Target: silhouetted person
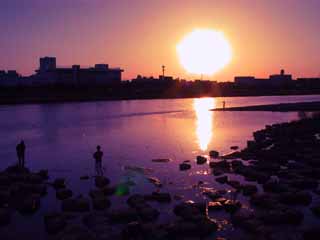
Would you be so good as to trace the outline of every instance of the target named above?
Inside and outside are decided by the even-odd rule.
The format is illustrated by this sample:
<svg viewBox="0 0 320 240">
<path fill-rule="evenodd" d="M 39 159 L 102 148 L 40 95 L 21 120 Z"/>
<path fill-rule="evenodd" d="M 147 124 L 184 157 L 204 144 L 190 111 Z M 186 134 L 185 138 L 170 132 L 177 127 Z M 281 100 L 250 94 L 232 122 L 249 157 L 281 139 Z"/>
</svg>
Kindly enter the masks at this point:
<svg viewBox="0 0 320 240">
<path fill-rule="evenodd" d="M 223 108 L 223 110 L 225 110 L 225 106 L 226 102 L 224 101 L 222 102 Z"/>
<path fill-rule="evenodd" d="M 96 171 L 97 175 L 103 175 L 102 167 L 102 163 L 103 151 L 102 153 L 101 148 L 98 144 L 97 149 L 97 151 L 93 154 L 94 160 L 95 158 Z"/>
<path fill-rule="evenodd" d="M 16 149 L 18 160 L 18 164 L 19 168 L 24 168 L 25 162 L 25 149 L 26 147 L 24 141 L 22 140 L 18 145 L 17 143 Z"/>
</svg>

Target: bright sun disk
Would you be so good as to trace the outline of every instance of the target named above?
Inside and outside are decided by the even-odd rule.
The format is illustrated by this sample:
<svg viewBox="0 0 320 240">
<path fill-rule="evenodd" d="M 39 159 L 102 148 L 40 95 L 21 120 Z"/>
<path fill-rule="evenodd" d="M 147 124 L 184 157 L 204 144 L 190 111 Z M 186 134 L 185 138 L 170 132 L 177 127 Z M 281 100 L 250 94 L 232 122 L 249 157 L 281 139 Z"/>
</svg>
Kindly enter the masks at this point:
<svg viewBox="0 0 320 240">
<path fill-rule="evenodd" d="M 182 41 L 177 45 L 177 51 L 180 62 L 182 65 L 189 73 L 198 74 L 212 75 L 223 68 L 225 66 L 231 61 L 231 48 L 229 43 L 222 33 L 220 32 L 208 29 L 198 29 L 193 31 L 184 37 Z"/>
</svg>

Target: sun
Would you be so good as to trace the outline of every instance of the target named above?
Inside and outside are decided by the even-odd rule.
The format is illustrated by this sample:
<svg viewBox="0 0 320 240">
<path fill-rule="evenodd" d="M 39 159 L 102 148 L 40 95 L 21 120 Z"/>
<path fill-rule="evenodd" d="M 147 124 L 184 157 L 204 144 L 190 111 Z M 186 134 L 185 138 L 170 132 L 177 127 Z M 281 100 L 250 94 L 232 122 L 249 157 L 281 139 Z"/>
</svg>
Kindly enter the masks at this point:
<svg viewBox="0 0 320 240">
<path fill-rule="evenodd" d="M 177 46 L 177 51 L 180 63 L 184 68 L 187 72 L 194 74 L 199 74 L 212 75 L 227 65 L 231 60 L 232 56 L 231 47 L 228 41 L 225 37 L 223 33 L 214 30 L 208 29 L 196 29 L 190 33 L 185 36 L 182 40 Z"/>
</svg>

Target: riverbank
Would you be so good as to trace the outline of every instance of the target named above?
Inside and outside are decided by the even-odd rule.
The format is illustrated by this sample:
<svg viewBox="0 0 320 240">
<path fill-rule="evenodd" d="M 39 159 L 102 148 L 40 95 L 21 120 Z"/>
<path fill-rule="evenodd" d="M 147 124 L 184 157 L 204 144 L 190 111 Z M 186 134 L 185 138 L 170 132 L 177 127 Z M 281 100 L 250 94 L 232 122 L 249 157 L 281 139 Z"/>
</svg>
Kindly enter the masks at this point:
<svg viewBox="0 0 320 240">
<path fill-rule="evenodd" d="M 262 105 L 250 106 L 223 108 L 216 108 L 211 110 L 214 111 L 263 111 L 282 112 L 288 112 L 292 111 L 299 112 L 297 111 L 309 112 L 313 112 L 320 111 L 320 102 L 299 102 L 297 103 L 286 103 L 278 104 Z"/>
<path fill-rule="evenodd" d="M 38 214 L 42 223 L 33 225 L 33 229 L 45 229 L 47 239 L 87 239 L 91 240 L 120 239 L 238 239 L 291 239 L 304 240 L 317 239 L 319 233 L 320 213 L 319 190 L 320 170 L 320 117 L 315 117 L 282 124 L 275 124 L 253 133 L 253 140 L 248 141 L 246 148 L 236 152 L 237 146 L 232 146 L 234 152 L 220 157 L 218 151 L 210 151 L 207 156 L 198 156 L 192 161 L 164 159 L 150 159 L 150 163 L 164 167 L 173 166 L 180 170 L 181 178 L 188 178 L 191 170 L 202 166 L 211 180 L 207 183 L 203 181 L 196 182 L 184 191 L 196 190 L 201 197 L 196 199 L 171 190 L 171 186 L 175 184 L 169 179 L 161 181 L 157 173 L 151 169 L 137 166 L 125 166 L 126 170 L 139 173 L 141 178 L 145 179 L 154 186 L 151 191 L 144 188 L 139 191 L 132 191 L 135 183 L 127 180 L 120 182 L 113 181 L 106 176 L 78 176 L 78 180 L 90 184 L 90 191 L 81 195 L 69 185 L 67 172 L 64 178 L 51 178 L 47 171 L 32 172 L 27 169 L 8 168 L 0 173 L 0 226 L 0 239 L 10 239 L 3 236 L 4 229 L 16 224 L 16 239 L 23 227 L 18 220 L 17 213 L 30 220 Z M 56 198 L 58 205 L 58 209 L 41 204 L 44 198 Z M 39 214 L 40 209 L 45 207 L 45 213 Z M 117 204 L 123 200 L 122 206 Z"/>
<path fill-rule="evenodd" d="M 220 89 L 213 91 L 206 89 L 209 91 L 204 91 L 206 88 L 195 89 L 191 91 L 182 91 L 181 89 L 167 88 L 136 89 L 133 87 L 129 87 L 124 84 L 124 86 L 105 88 L 39 88 L 4 88 L 0 89 L 0 105 L 36 104 L 60 103 L 75 102 L 85 102 L 108 101 L 131 100 L 171 99 L 199 98 L 204 97 L 249 97 L 272 96 L 290 96 L 313 95 L 320 94 L 320 90 L 309 91 L 301 90 L 284 90 L 274 89 L 262 91 L 235 91 Z"/>
</svg>

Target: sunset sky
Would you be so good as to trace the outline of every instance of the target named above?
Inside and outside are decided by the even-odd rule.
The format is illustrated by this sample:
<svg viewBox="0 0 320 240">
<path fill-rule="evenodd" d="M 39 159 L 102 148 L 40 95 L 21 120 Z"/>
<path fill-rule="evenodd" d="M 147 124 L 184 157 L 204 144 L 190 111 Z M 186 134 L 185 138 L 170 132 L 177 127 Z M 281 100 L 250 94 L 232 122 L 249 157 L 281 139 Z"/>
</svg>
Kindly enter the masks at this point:
<svg viewBox="0 0 320 240">
<path fill-rule="evenodd" d="M 38 57 L 43 56 L 57 56 L 58 65 L 65 66 L 75 64 L 86 66 L 106 62 L 112 67 L 120 67 L 124 69 L 123 79 L 130 79 L 139 74 L 148 76 L 161 74 L 161 65 L 166 65 L 166 74 L 176 77 L 191 79 L 198 76 L 188 74 L 182 67 L 177 58 L 176 45 L 188 33 L 197 28 L 208 28 L 222 31 L 232 46 L 232 62 L 220 71 L 207 79 L 223 81 L 232 80 L 235 75 L 254 75 L 258 77 L 265 77 L 272 73 L 278 73 L 282 67 L 297 77 L 320 77 L 320 45 L 319 16 L 320 1 L 314 0 L 178 0 L 0 0 L 0 27 L 1 31 L 0 46 L 0 69 L 15 69 L 21 74 L 30 75 L 38 65 Z"/>
</svg>

